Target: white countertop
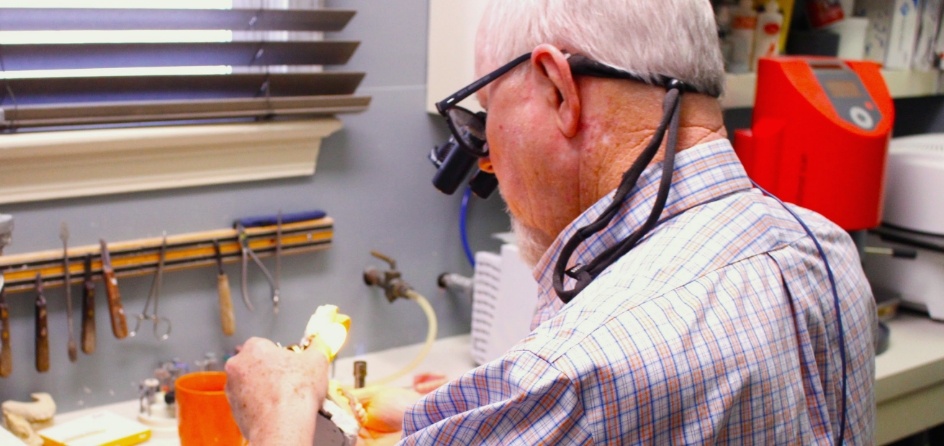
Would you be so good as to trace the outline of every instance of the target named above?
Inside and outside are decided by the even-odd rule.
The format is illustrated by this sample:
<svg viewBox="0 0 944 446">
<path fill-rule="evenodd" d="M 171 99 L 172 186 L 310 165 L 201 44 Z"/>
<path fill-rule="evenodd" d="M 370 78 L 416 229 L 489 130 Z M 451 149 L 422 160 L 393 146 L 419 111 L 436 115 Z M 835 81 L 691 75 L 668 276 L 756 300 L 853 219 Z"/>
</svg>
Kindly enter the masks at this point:
<svg viewBox="0 0 944 446">
<path fill-rule="evenodd" d="M 890 328 L 889 349 L 876 357 L 876 386 L 875 390 L 877 404 L 887 401 L 897 396 L 927 387 L 934 384 L 944 382 L 944 323 L 934 321 L 926 316 L 920 316 L 913 313 L 901 313 L 888 324 Z"/>
<path fill-rule="evenodd" d="M 944 423 L 944 324 L 913 313 L 900 313 L 896 318 L 888 323 L 890 330 L 890 342 L 888 350 L 876 357 L 876 382 L 875 391 L 877 407 L 876 444 L 885 444 Z"/>
<path fill-rule="evenodd" d="M 475 367 L 470 355 L 470 335 L 464 335 L 437 339 L 425 360 L 414 370 L 388 385 L 408 387 L 412 385 L 413 374 L 426 372 L 443 374 L 449 377 L 455 377 Z M 353 364 L 355 360 L 366 360 L 368 365 L 367 386 L 374 380 L 382 379 L 398 371 L 413 360 L 422 348 L 422 343 L 377 352 L 361 356 L 337 358 L 333 365 L 333 378 L 344 384 L 353 384 Z M 136 420 L 139 412 L 139 401 L 132 400 L 59 414 L 55 416 L 55 423 L 62 423 L 97 412 L 108 411 Z M 152 430 L 152 438 L 143 444 L 151 446 L 180 446 L 176 433 L 176 427 L 160 427 L 150 426 Z"/>
<path fill-rule="evenodd" d="M 918 430 L 944 422 L 944 384 L 944 324 L 919 315 L 904 313 L 888 323 L 891 333 L 889 349 L 876 358 L 876 398 L 878 409 L 877 443 L 882 444 Z M 469 351 L 470 335 L 461 335 L 437 340 L 427 357 L 417 369 L 390 384 L 410 387 L 414 373 L 433 372 L 455 377 L 474 367 Z M 412 360 L 423 346 L 419 344 L 372 353 L 359 357 L 345 357 L 335 360 L 333 378 L 345 384 L 353 383 L 353 362 L 360 359 L 368 361 L 367 384 L 397 371 Z M 128 401 L 56 415 L 56 422 L 63 422 L 101 410 L 111 411 L 135 419 L 138 412 L 138 401 Z M 155 429 L 152 438 L 145 444 L 157 446 L 179 446 L 174 430 Z"/>
</svg>

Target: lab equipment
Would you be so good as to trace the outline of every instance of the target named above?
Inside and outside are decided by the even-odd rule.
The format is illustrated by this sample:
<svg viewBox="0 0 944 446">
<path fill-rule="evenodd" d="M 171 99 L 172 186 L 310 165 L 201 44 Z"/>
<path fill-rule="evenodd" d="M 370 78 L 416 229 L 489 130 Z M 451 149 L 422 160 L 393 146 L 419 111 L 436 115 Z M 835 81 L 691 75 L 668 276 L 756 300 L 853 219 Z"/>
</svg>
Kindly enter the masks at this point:
<svg viewBox="0 0 944 446">
<path fill-rule="evenodd" d="M 473 282 L 473 278 L 454 273 L 442 273 L 437 278 L 437 286 L 442 289 L 460 296 L 466 297 L 471 300 L 474 291 Z M 473 263 L 472 267 L 475 267 L 474 261 Z"/>
<path fill-rule="evenodd" d="M 238 262 L 240 255 L 240 244 L 235 227 L 168 236 L 168 258 L 173 258 L 173 271 L 216 265 L 213 239 L 220 242 L 224 262 Z M 62 249 L 13 254 L 0 257 L 0 271 L 5 275 L 7 295 L 33 292 L 35 272 L 42 272 L 45 288 L 62 286 L 63 273 L 62 262 Z M 115 278 L 138 276 L 153 273 L 156 265 L 154 259 L 160 247 L 160 237 L 108 243 L 106 247 L 105 270 L 110 266 Z M 333 220 L 327 217 L 318 219 L 287 223 L 282 223 L 281 254 L 306 253 L 330 248 L 333 235 Z M 261 258 L 272 255 L 275 251 L 275 226 L 247 228 L 246 233 L 253 251 Z M 91 254 L 94 275 L 101 271 L 100 255 L 101 245 L 97 243 L 93 245 L 69 247 L 69 255 L 74 259 Z M 76 271 L 76 265 L 72 264 L 72 271 Z"/>
<path fill-rule="evenodd" d="M 83 264 L 84 268 L 83 291 L 82 311 L 81 346 L 83 353 L 87 354 L 91 354 L 95 351 L 96 341 L 95 310 L 95 285 L 93 281 L 93 276 L 91 254 L 86 254 Z"/>
<path fill-rule="evenodd" d="M 228 445 L 246 444 L 232 415 L 232 411 L 225 394 L 226 373 L 221 371 L 187 373 L 175 381 L 177 403 L 178 431 L 181 446 Z"/>
<path fill-rule="evenodd" d="M 886 197 L 882 222 L 899 228 L 931 235 L 944 235 L 944 210 L 940 196 L 936 193 L 944 181 L 944 133 L 928 134 L 894 138 L 890 142 L 887 172 Z"/>
<path fill-rule="evenodd" d="M 356 389 L 365 387 L 365 382 L 367 374 L 367 365 L 366 361 L 360 360 L 356 360 L 353 364 L 354 388 Z"/>
<path fill-rule="evenodd" d="M 470 347 L 472 359 L 479 365 L 498 358 L 515 344 L 525 338 L 531 330 L 530 326 L 538 300 L 538 286 L 532 274 L 531 269 L 521 258 L 517 244 L 506 243 L 501 246 L 499 253 L 483 251 L 476 254 L 476 264 L 473 277 L 471 337 Z"/>
<path fill-rule="evenodd" d="M 863 266 L 874 287 L 897 295 L 901 300 L 901 306 L 927 312 L 932 319 L 944 321 L 944 204 L 937 192 L 940 188 L 944 179 L 944 133 L 893 138 L 889 150 L 885 204 L 883 215 L 883 226 L 874 231 L 873 238 L 896 247 L 905 247 L 917 250 L 917 257 L 913 259 L 884 256 L 866 256 L 863 260 Z"/>
<path fill-rule="evenodd" d="M 153 377 L 143 380 L 139 385 L 139 413 L 145 414 L 148 416 L 152 416 L 152 407 L 155 403 L 157 399 L 157 395 L 160 390 L 160 381 Z"/>
<path fill-rule="evenodd" d="M 779 57 L 760 59 L 758 67 L 757 97 L 755 104 L 752 129 L 735 131 L 735 151 L 755 185 L 773 198 L 797 204 L 820 213 L 846 230 L 853 231 L 875 227 L 879 223 L 887 145 L 894 116 L 893 105 L 877 63 L 846 61 L 832 58 Z M 844 440 L 847 391 L 845 346 L 840 303 L 832 271 L 819 242 L 806 225 L 789 207 L 784 206 L 814 241 L 830 281 L 837 321 L 842 375 L 842 399 L 839 444 Z"/>
<path fill-rule="evenodd" d="M 44 295 L 41 273 L 37 273 L 35 281 L 36 285 L 35 316 L 35 362 L 36 370 L 41 373 L 49 371 L 49 353 L 47 313 L 47 302 Z"/>
<path fill-rule="evenodd" d="M 60 237 L 63 247 L 63 285 L 65 293 L 67 323 L 68 337 L 67 351 L 70 362 L 75 362 L 77 359 L 77 344 L 74 337 L 73 308 L 71 290 L 71 278 L 70 263 L 68 253 L 68 247 L 69 231 L 66 223 L 62 222 L 60 226 Z"/>
<path fill-rule="evenodd" d="M 275 280 L 272 275 L 250 246 L 249 239 L 246 229 L 241 223 L 237 222 L 236 227 L 241 253 L 241 288 L 244 302 L 250 311 L 254 311 L 249 295 L 248 286 L 248 262 L 250 258 L 261 270 L 269 283 L 272 294 L 271 297 L 273 304 L 273 312 L 278 314 L 279 292 L 279 285 Z"/>
<path fill-rule="evenodd" d="M 749 176 L 764 189 L 781 199 L 818 212 L 848 231 L 862 230 L 877 226 L 880 220 L 887 148 L 894 117 L 893 103 L 877 64 L 871 62 L 847 61 L 831 58 L 779 57 L 760 59 L 752 129 L 735 131 L 734 148 Z"/>
<path fill-rule="evenodd" d="M 137 421 L 151 429 L 152 437 L 159 438 L 178 439 L 178 425 L 172 387 L 167 382 L 171 383 L 180 375 L 162 367 L 155 371 L 154 376 L 142 380 L 139 384 L 139 405 L 137 417 Z"/>
<path fill-rule="evenodd" d="M 212 352 L 206 352 L 203 359 L 197 360 L 194 363 L 198 371 L 218 371 L 222 370 L 221 365 L 217 357 L 216 353 Z"/>
<path fill-rule="evenodd" d="M 218 271 L 217 282 L 218 299 L 220 307 L 221 327 L 225 336 L 232 336 L 235 332 L 235 318 L 228 277 L 223 268 L 223 258 L 218 239 L 213 242 Z"/>
<path fill-rule="evenodd" d="M 374 267 L 366 267 L 363 276 L 365 284 L 383 289 L 386 297 L 391 304 L 398 298 L 410 300 L 418 304 L 427 318 L 428 324 L 427 336 L 420 351 L 411 362 L 397 371 L 383 378 L 369 383 L 367 387 L 382 386 L 391 383 L 413 371 L 427 356 L 435 340 L 438 329 L 438 322 L 434 310 L 425 297 L 418 293 L 406 282 L 401 278 L 401 274 L 396 268 L 396 261 L 392 258 L 376 251 L 371 251 L 371 255 L 388 263 L 390 269 L 382 271 Z"/>
<path fill-rule="evenodd" d="M 168 339 L 172 328 L 171 322 L 168 318 L 160 316 L 158 311 L 161 286 L 166 254 L 167 241 L 166 232 L 163 237 L 158 257 L 158 261 L 155 274 L 144 308 L 141 313 L 135 316 L 136 320 L 134 329 L 130 332 L 130 336 L 134 337 L 140 330 L 141 326 L 144 321 L 151 321 L 153 325 L 152 331 L 155 338 L 163 341 Z M 154 303 L 154 310 L 152 314 L 148 313 L 152 299 Z"/>
<path fill-rule="evenodd" d="M 122 339 L 128 336 L 128 332 L 127 323 L 118 285 L 107 244 L 104 239 L 100 239 L 100 243 L 102 267 L 102 274 L 106 292 L 112 329 L 114 336 L 118 339 Z"/>
<path fill-rule="evenodd" d="M 280 224 L 287 224 L 320 219 L 326 217 L 326 212 L 319 210 L 314 210 L 310 211 L 304 211 L 284 214 L 280 211 L 275 215 L 267 215 L 248 217 L 240 219 L 236 222 L 236 226 L 241 225 L 246 228 L 266 226 L 274 226 Z"/>
</svg>

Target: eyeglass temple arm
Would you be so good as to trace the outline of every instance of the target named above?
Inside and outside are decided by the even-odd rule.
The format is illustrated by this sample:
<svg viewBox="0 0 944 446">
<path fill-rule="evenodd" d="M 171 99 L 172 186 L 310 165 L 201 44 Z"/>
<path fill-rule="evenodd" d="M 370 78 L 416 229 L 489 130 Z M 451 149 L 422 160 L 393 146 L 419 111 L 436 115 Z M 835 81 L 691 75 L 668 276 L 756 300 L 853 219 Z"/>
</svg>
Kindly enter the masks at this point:
<svg viewBox="0 0 944 446">
<path fill-rule="evenodd" d="M 492 72 L 487 74 L 458 91 L 440 102 L 436 103 L 437 110 L 442 114 L 450 107 L 463 100 L 483 87 L 488 84 L 531 57 L 531 53 L 529 52 L 516 58 Z"/>
</svg>

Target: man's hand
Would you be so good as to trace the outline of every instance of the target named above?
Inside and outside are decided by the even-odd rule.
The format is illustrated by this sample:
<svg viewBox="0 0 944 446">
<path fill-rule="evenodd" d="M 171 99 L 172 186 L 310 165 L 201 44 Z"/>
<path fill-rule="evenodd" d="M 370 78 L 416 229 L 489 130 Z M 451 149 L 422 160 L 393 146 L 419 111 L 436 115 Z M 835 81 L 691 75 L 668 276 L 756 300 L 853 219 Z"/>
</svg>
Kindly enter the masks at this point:
<svg viewBox="0 0 944 446">
<path fill-rule="evenodd" d="M 363 407 L 366 414 L 361 421 L 362 425 L 359 434 L 358 446 L 386 446 L 396 444 L 402 436 L 402 425 L 405 411 L 419 399 L 422 395 L 411 389 L 382 386 L 362 389 L 354 389 L 350 392 L 356 397 Z"/>
<path fill-rule="evenodd" d="M 279 347 L 269 340 L 258 338 L 251 338 L 243 344 L 239 353 L 226 362 L 225 369 L 227 374 L 226 393 L 235 419 L 244 437 L 255 445 L 300 444 L 311 444 L 314 438 L 315 418 L 325 398 L 327 390 L 327 358 L 317 349 L 294 352 Z"/>
</svg>

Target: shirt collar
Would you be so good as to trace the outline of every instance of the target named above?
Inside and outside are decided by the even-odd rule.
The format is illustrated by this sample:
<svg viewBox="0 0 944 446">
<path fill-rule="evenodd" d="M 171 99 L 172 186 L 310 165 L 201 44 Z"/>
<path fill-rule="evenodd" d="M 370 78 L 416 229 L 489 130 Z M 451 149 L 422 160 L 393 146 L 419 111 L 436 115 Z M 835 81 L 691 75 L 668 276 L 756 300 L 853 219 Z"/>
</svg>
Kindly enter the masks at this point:
<svg viewBox="0 0 944 446">
<path fill-rule="evenodd" d="M 751 184 L 728 139 L 722 139 L 691 147 L 676 154 L 671 189 L 660 219 L 679 214 L 697 205 L 736 191 L 750 188 Z M 568 266 L 579 263 L 585 264 L 601 252 L 628 236 L 645 221 L 651 211 L 658 190 L 662 172 L 662 163 L 657 163 L 647 167 L 619 212 L 605 229 L 592 236 L 577 248 Z M 553 268 L 563 245 L 580 228 L 594 221 L 612 201 L 614 194 L 611 192 L 586 210 L 561 232 L 533 269 L 533 274 L 539 285 L 537 309 L 532 324 L 532 329 L 559 311 L 564 305 L 553 290 L 552 283 Z M 566 289 L 574 286 L 568 278 L 565 282 Z"/>
</svg>

